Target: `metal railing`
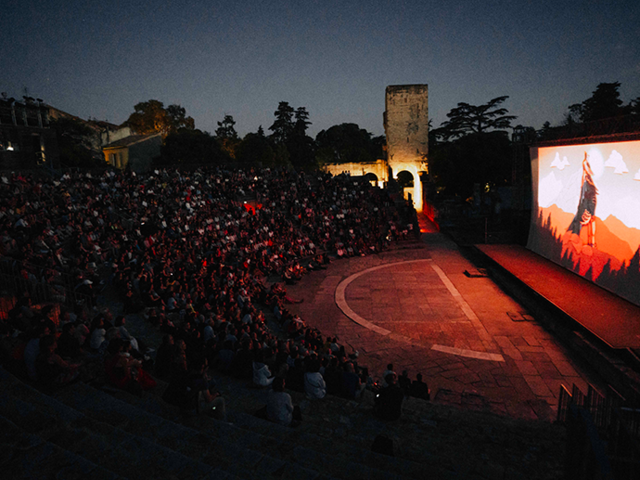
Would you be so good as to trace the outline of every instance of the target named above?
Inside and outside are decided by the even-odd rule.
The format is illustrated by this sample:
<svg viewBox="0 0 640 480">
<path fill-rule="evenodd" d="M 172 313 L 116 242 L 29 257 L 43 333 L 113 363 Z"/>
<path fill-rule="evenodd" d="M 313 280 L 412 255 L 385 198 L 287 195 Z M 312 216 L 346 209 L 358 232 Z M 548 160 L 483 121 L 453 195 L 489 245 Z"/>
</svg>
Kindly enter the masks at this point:
<svg viewBox="0 0 640 480">
<path fill-rule="evenodd" d="M 565 468 L 565 478 L 578 480 L 597 480 L 601 479 L 624 480 L 637 480 L 640 476 L 640 410 L 634 403 L 627 400 L 609 385 L 606 396 L 602 394 L 589 384 L 586 395 L 574 384 L 571 393 L 563 384 L 560 390 L 557 420 L 567 426 L 567 446 Z"/>
</svg>

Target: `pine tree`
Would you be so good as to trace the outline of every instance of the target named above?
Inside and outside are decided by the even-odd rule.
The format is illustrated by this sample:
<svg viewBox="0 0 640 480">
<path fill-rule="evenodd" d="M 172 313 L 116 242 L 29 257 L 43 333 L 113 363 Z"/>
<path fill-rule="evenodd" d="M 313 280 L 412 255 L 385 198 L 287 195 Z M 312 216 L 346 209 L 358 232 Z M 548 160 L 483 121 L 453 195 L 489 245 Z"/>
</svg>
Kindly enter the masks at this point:
<svg viewBox="0 0 640 480">
<path fill-rule="evenodd" d="M 268 128 L 273 132 L 271 137 L 276 144 L 284 144 L 290 137 L 294 129 L 294 124 L 293 120 L 294 114 L 294 109 L 290 106 L 288 102 L 280 101 L 278 107 L 274 114 L 276 118 L 273 124 Z"/>
</svg>

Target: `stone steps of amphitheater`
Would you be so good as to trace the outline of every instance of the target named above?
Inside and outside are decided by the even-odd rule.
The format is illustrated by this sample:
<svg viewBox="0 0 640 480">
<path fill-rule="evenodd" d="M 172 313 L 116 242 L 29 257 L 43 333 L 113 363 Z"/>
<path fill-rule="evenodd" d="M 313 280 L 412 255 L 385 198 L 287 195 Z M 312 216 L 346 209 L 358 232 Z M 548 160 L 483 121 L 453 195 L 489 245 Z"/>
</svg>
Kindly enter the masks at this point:
<svg viewBox="0 0 640 480">
<path fill-rule="evenodd" d="M 82 471 L 87 461 L 96 465 L 105 478 L 186 478 L 203 479 L 226 478 L 251 478 L 245 475 L 236 475 L 231 472 L 192 458 L 158 444 L 144 437 L 127 432 L 108 423 L 96 420 L 21 382 L 2 371 L 0 375 L 3 387 L 3 394 L 0 398 L 0 415 L 11 422 L 31 439 L 35 437 L 51 446 L 57 455 L 68 459 L 68 466 L 72 472 Z M 55 463 L 51 464 L 46 456 L 35 460 L 42 463 L 36 467 L 42 471 L 43 477 L 33 476 L 29 470 L 33 467 L 28 460 L 29 449 L 25 452 L 16 451 L 16 456 L 11 463 L 15 471 L 14 478 L 79 478 L 60 472 Z"/>
<path fill-rule="evenodd" d="M 253 457 L 263 455 L 285 463 L 278 465 L 299 465 L 327 476 L 338 478 L 424 478 L 426 471 L 435 478 L 513 479 L 522 478 L 556 478 L 562 464 L 565 431 L 563 427 L 542 422 L 519 421 L 480 412 L 462 411 L 456 408 L 408 398 L 402 419 L 397 422 L 381 422 L 372 417 L 370 405 L 329 396 L 322 401 L 308 404 L 304 411 L 302 424 L 295 428 L 282 427 L 255 417 L 253 413 L 264 404 L 268 392 L 251 388 L 248 381 L 220 376 L 218 386 L 227 400 L 230 425 L 203 416 L 187 415 L 164 403 L 159 397 L 165 384 L 161 381 L 156 394 L 147 394 L 141 398 L 120 391 L 107 395 L 79 384 L 57 394 L 58 399 L 64 396 L 76 403 L 70 405 L 100 414 L 123 429 L 125 424 L 134 432 L 149 424 L 149 434 L 172 449 L 174 445 L 157 436 L 159 418 L 254 452 Z M 393 439 L 396 457 L 390 457 L 370 452 L 373 439 L 382 432 Z M 295 404 L 305 404 L 304 395 L 291 391 Z M 117 411 L 122 418 L 114 418 L 110 411 Z M 144 419 L 139 412 L 155 416 Z M 113 405 L 100 407 L 101 401 Z M 129 406 L 114 402 L 115 398 Z"/>
<path fill-rule="evenodd" d="M 0 415 L 12 421 L 22 434 L 46 443 L 50 449 L 59 450 L 58 455 L 72 471 L 95 471 L 105 478 L 263 478 L 274 475 L 280 478 L 305 479 L 344 478 L 422 478 L 422 466 L 391 457 L 360 451 L 362 463 L 355 461 L 357 449 L 329 454 L 315 447 L 317 439 L 312 433 L 290 429 L 289 435 L 275 427 L 273 436 L 257 432 L 256 425 L 263 421 L 266 427 L 274 425 L 242 413 L 232 414 L 233 419 L 240 421 L 240 425 L 228 424 L 204 416 L 186 415 L 178 410 L 158 404 L 161 400 L 149 395 L 146 401 L 148 405 L 152 404 L 173 420 L 150 413 L 145 409 L 87 385 L 79 383 L 48 396 L 3 372 L 0 376 L 5 394 L 0 402 Z M 33 477 L 19 458 L 22 452 L 16 449 L 12 465 L 18 478 Z M 56 462 L 51 459 L 40 468 L 57 469 Z M 412 475 L 406 476 L 398 472 L 404 470 Z M 69 475 L 60 478 L 73 478 Z"/>
<path fill-rule="evenodd" d="M 142 399 L 123 392 L 114 392 L 115 397 L 84 385 L 78 384 L 56 394 L 56 398 L 86 414 L 130 432 L 137 432 L 164 446 L 177 450 L 188 455 L 195 453 L 194 444 L 200 449 L 222 453 L 221 462 L 235 461 L 252 465 L 262 458 L 261 463 L 274 465 L 273 471 L 292 470 L 296 465 L 309 470 L 308 478 L 324 477 L 381 479 L 394 478 L 420 478 L 426 465 L 399 458 L 389 457 L 370 452 L 370 441 L 367 437 L 360 439 L 356 437 L 326 439 L 314 432 L 326 433 L 312 417 L 307 415 L 304 424 L 296 428 L 282 427 L 258 418 L 242 410 L 248 405 L 261 406 L 260 399 L 266 392 L 245 388 L 249 400 L 234 404 L 234 399 L 243 398 L 237 388 L 232 392 L 228 418 L 232 423 L 221 422 L 204 415 L 197 416 L 166 405 L 157 395 L 145 395 Z M 303 478 L 302 472 L 296 471 L 295 475 L 286 475 L 292 478 Z"/>
<path fill-rule="evenodd" d="M 51 472 L 56 472 L 55 478 L 60 479 L 90 478 L 94 480 L 109 480 L 122 478 L 112 471 L 96 464 L 79 455 L 69 451 L 34 434 L 30 434 L 0 414 L 0 467 L 4 478 L 16 479 L 23 478 L 51 478 Z"/>
<path fill-rule="evenodd" d="M 262 478 L 266 477 L 323 479 L 328 478 L 457 478 L 482 479 L 558 478 L 558 458 L 563 447 L 563 428 L 549 424 L 517 421 L 476 412 L 462 412 L 454 408 L 415 400 L 409 402 L 400 422 L 381 423 L 372 418 L 367 406 L 331 396 L 307 408 L 303 423 L 297 428 L 280 427 L 250 415 L 261 404 L 267 392 L 250 388 L 246 382 L 222 377 L 219 386 L 229 400 L 229 424 L 202 415 L 188 414 L 166 404 L 155 394 L 146 394 L 141 398 L 122 392 L 106 392 L 80 382 L 47 396 L 2 371 L 0 376 L 3 392 L 0 402 L 0 415 L 14 423 L 29 438 L 39 437 L 40 445 L 53 456 L 45 464 L 60 472 L 57 478 L 78 478 L 77 472 L 95 471 L 98 478 L 134 477 L 175 478 Z M 11 458 L 1 457 L 0 468 L 11 467 L 15 478 L 39 478 L 25 470 L 30 453 L 13 447 Z M 393 438 L 397 457 L 389 457 L 370 452 L 373 437 L 382 432 Z M 292 392 L 296 402 L 302 400 L 302 395 Z"/>
<path fill-rule="evenodd" d="M 45 395 L 0 369 L 0 415 L 19 428 L 27 445 L 39 438 L 38 448 L 50 453 L 51 459 L 44 464 L 61 473 L 58 478 L 79 478 L 75 473 L 94 469 L 98 478 L 135 477 L 149 478 L 150 472 L 157 478 L 262 478 L 275 474 L 281 478 L 460 478 L 479 479 L 560 478 L 565 433 L 563 427 L 541 422 L 520 421 L 479 412 L 462 411 L 454 407 L 408 398 L 402 420 L 385 424 L 372 417 L 370 405 L 329 396 L 320 402 L 307 403 L 302 424 L 296 428 L 281 427 L 251 415 L 264 404 L 268 391 L 251 388 L 248 380 L 220 377 L 218 386 L 227 401 L 230 424 L 217 421 L 204 415 L 187 414 L 163 402 L 160 396 L 167 383 L 160 380 L 156 391 L 140 397 L 113 390 L 105 391 L 97 386 L 76 383 L 49 395 Z M 1 456 L 0 468 L 11 467 L 18 478 L 37 478 L 26 467 L 38 450 L 24 451 L 7 441 L 12 435 L 3 435 L 3 445 L 10 445 L 11 456 Z M 393 439 L 396 457 L 390 457 L 370 452 L 373 440 L 381 432 Z M 306 403 L 302 393 L 290 392 L 296 404 Z"/>
</svg>

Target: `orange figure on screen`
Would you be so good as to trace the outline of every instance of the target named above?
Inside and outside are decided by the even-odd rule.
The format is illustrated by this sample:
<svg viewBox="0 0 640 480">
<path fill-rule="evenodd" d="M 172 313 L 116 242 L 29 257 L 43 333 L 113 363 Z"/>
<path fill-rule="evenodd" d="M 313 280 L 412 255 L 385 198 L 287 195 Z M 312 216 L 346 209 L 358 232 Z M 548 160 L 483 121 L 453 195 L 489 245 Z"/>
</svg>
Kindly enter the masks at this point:
<svg viewBox="0 0 640 480">
<path fill-rule="evenodd" d="M 593 179 L 593 172 L 588 160 L 588 155 L 585 151 L 585 155 L 582 164 L 583 169 L 581 187 L 580 198 L 576 214 L 567 230 L 579 235 L 583 227 L 587 229 L 588 244 L 595 249 L 596 245 L 595 236 L 596 231 L 595 216 L 595 211 L 598 191 Z"/>
</svg>

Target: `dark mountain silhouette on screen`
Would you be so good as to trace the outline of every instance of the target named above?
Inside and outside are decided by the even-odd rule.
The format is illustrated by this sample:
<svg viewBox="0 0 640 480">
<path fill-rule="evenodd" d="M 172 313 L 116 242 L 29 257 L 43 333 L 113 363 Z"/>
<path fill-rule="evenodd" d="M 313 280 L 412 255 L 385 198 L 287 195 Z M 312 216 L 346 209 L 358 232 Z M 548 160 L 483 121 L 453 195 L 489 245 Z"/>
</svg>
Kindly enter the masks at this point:
<svg viewBox="0 0 640 480">
<path fill-rule="evenodd" d="M 580 234 L 576 234 L 568 227 L 575 217 L 553 205 L 548 208 L 540 208 L 532 228 L 536 229 L 537 234 L 531 235 L 528 248 L 575 273 L 640 306 L 640 245 L 634 241 L 640 237 L 640 230 L 624 226 L 620 220 L 611 215 L 604 221 L 594 215 L 592 220 L 596 226 L 598 241 L 597 246 L 588 245 L 588 234 L 582 228 Z M 633 241 L 634 249 L 628 242 Z"/>
</svg>

